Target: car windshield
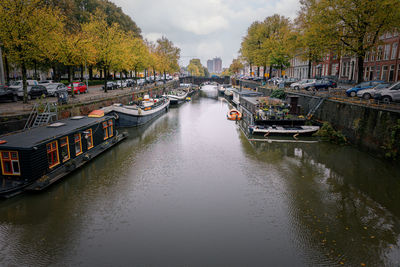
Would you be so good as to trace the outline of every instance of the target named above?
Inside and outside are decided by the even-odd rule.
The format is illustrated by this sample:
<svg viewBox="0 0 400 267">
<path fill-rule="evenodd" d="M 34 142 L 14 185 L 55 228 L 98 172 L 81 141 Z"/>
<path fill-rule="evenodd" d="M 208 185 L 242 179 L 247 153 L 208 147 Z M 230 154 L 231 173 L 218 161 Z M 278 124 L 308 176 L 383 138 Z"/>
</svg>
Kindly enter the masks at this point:
<svg viewBox="0 0 400 267">
<path fill-rule="evenodd" d="M 363 87 L 368 86 L 371 84 L 368 82 L 364 82 L 358 85 L 360 86 L 358 87 Z"/>
<path fill-rule="evenodd" d="M 386 88 L 390 86 L 390 84 L 380 84 L 376 86 L 375 85 L 374 89 L 381 89 Z"/>
<path fill-rule="evenodd" d="M 57 86 L 57 84 L 51 84 L 47 86 L 47 89 L 55 89 Z"/>
<path fill-rule="evenodd" d="M 20 81 L 11 81 L 10 84 L 12 86 L 18 86 L 22 85 L 22 82 Z"/>
</svg>

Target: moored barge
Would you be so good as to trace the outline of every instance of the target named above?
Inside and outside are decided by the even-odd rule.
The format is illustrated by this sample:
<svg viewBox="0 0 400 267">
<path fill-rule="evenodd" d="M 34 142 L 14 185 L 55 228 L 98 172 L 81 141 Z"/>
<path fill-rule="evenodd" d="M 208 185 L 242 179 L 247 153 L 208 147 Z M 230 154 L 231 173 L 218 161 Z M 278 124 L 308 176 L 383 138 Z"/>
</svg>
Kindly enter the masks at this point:
<svg viewBox="0 0 400 267">
<path fill-rule="evenodd" d="M 111 116 L 95 117 L 78 116 L 65 119 L 49 125 L 33 128 L 27 131 L 19 132 L 5 136 L 0 137 L 0 159 L 1 163 L 0 188 L 0 197 L 11 197 L 27 190 L 32 190 L 37 191 L 45 188 L 64 177 L 93 158 L 126 138 L 126 134 L 119 134 L 115 128 L 115 118 Z"/>
</svg>

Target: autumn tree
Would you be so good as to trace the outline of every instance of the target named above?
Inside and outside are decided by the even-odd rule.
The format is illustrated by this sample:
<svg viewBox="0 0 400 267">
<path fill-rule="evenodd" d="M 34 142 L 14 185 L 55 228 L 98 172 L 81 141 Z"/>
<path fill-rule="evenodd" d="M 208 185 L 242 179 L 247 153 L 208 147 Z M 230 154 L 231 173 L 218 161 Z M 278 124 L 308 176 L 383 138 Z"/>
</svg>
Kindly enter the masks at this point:
<svg viewBox="0 0 400 267">
<path fill-rule="evenodd" d="M 24 97 L 24 102 L 27 103 L 27 65 L 36 61 L 43 61 L 46 57 L 46 46 L 51 45 L 51 40 L 56 39 L 56 35 L 62 30 L 63 24 L 63 18 L 57 9 L 53 9 L 46 5 L 46 1 L 42 0 L 21 1 L 9 0 L 2 0 L 0 3 L 0 41 L 7 52 L 8 58 L 14 63 L 21 68 L 22 74 Z"/>
<path fill-rule="evenodd" d="M 238 59 L 233 59 L 233 60 L 229 68 L 230 73 L 237 74 L 240 70 L 244 68 L 244 66 L 240 60 Z"/>
<path fill-rule="evenodd" d="M 199 76 L 204 77 L 205 75 L 204 66 L 201 64 L 200 59 L 191 59 L 188 66 L 187 67 L 188 72 L 191 73 L 192 76 Z"/>
<path fill-rule="evenodd" d="M 371 0 L 367 1 L 359 0 L 318 0 L 304 0 L 301 2 L 303 10 L 305 8 L 311 24 L 315 29 L 316 34 L 329 41 L 339 49 L 343 49 L 345 53 L 350 53 L 357 58 L 358 70 L 357 82 L 363 81 L 363 66 L 366 53 L 372 50 L 380 42 L 379 37 L 387 32 L 394 31 L 399 28 L 400 22 L 400 4 L 399 0 Z"/>
<path fill-rule="evenodd" d="M 170 40 L 163 36 L 163 37 L 157 40 L 156 50 L 157 58 L 159 62 L 159 69 L 163 72 L 164 76 L 164 82 L 166 79 L 166 72 L 174 72 L 179 70 L 179 65 L 178 61 L 180 57 L 180 49 L 173 44 Z"/>
<path fill-rule="evenodd" d="M 104 13 L 98 10 L 91 18 L 90 22 L 86 23 L 82 25 L 82 30 L 89 39 L 91 43 L 95 44 L 95 58 L 99 65 L 103 68 L 104 72 L 104 80 L 105 92 L 107 92 L 107 83 L 108 75 L 109 71 L 117 67 L 121 58 L 121 50 L 124 48 L 120 45 L 123 43 L 124 36 L 123 32 L 117 23 L 114 23 L 110 25 L 107 22 Z"/>
</svg>

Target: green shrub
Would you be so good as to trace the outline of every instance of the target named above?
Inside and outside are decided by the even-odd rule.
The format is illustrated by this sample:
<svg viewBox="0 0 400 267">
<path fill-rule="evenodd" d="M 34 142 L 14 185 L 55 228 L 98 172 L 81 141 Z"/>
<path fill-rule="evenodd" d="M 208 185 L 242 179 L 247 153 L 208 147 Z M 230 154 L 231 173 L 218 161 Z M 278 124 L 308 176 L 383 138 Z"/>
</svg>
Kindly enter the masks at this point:
<svg viewBox="0 0 400 267">
<path fill-rule="evenodd" d="M 276 89 L 278 90 L 273 90 L 273 91 L 270 96 L 272 98 L 284 99 L 286 98 L 286 94 L 284 90 L 282 89 Z"/>
<path fill-rule="evenodd" d="M 324 122 L 323 126 L 319 129 L 317 133 L 314 134 L 314 136 L 321 137 L 322 140 L 332 142 L 330 143 L 338 144 L 342 145 L 347 143 L 347 139 L 346 138 L 340 131 L 336 131 L 329 122 Z"/>
</svg>

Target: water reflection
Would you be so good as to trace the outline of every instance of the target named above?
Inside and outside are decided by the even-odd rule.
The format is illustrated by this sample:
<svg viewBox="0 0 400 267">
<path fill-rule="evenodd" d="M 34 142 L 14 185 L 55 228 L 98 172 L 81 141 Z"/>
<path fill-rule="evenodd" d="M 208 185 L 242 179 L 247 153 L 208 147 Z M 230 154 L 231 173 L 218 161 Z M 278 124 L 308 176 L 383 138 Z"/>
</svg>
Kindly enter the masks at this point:
<svg viewBox="0 0 400 267">
<path fill-rule="evenodd" d="M 354 266 L 359 266 L 366 264 L 373 266 L 397 266 L 400 260 L 399 243 L 400 226 L 399 221 L 400 186 L 399 167 L 371 157 L 350 147 L 340 147 L 322 143 L 318 144 L 251 142 L 251 144 L 242 133 L 241 138 L 243 148 L 250 157 L 257 161 L 275 165 L 285 184 L 292 230 L 297 235 L 293 240 L 303 252 L 309 265 L 319 265 L 344 264 Z"/>
</svg>

